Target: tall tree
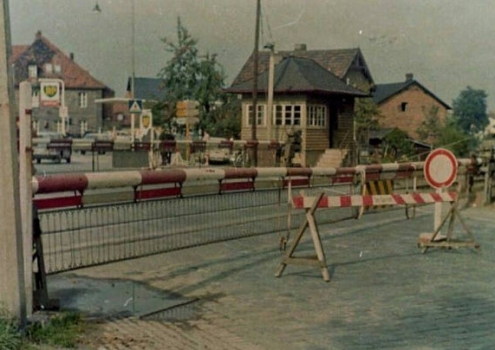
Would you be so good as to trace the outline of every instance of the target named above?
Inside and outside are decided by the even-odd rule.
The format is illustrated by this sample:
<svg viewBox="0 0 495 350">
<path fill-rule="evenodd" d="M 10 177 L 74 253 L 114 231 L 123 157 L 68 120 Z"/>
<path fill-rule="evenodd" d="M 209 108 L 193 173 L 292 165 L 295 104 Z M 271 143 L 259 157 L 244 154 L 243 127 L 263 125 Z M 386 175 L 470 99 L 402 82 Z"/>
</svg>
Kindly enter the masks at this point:
<svg viewBox="0 0 495 350">
<path fill-rule="evenodd" d="M 165 51 L 172 54 L 172 58 L 168 60 L 166 66 L 161 69 L 158 75 L 163 79 L 165 88 L 164 98 L 159 108 L 168 110 L 162 114 L 165 122 L 170 122 L 175 114 L 175 106 L 178 101 L 188 99 L 198 101 L 199 117 L 200 121 L 198 127 L 209 132 L 213 130 L 223 107 L 222 103 L 218 103 L 225 99 L 223 91 L 225 76 L 222 66 L 217 62 L 215 54 L 200 55 L 197 48 L 197 40 L 192 37 L 187 29 L 183 26 L 179 16 L 177 27 L 177 41 L 165 38 L 161 40 L 165 45 Z"/>
<path fill-rule="evenodd" d="M 423 112 L 425 117 L 423 121 L 417 131 L 420 140 L 433 144 L 437 141 L 438 137 L 443 126 L 443 124 L 438 115 L 439 111 L 439 106 L 431 106 L 429 109 L 423 108 Z"/>
<path fill-rule="evenodd" d="M 460 129 L 468 133 L 476 133 L 484 130 L 484 128 L 489 124 L 487 113 L 487 93 L 483 90 L 477 90 L 468 86 L 465 90 L 461 91 L 458 97 L 453 102 L 453 110 L 456 121 Z"/>
<path fill-rule="evenodd" d="M 381 116 L 380 111 L 378 107 L 371 98 L 356 98 L 355 113 L 354 111 L 356 129 L 358 132 L 363 131 L 375 130 L 379 129 L 379 120 Z"/>
<path fill-rule="evenodd" d="M 439 131 L 438 136 L 434 145 L 436 147 L 444 147 L 450 149 L 456 156 L 461 157 L 469 156 L 471 150 L 473 150 L 476 146 L 476 140 L 473 134 L 461 129 L 455 117 L 451 117 L 446 120 L 444 125 Z"/>
</svg>

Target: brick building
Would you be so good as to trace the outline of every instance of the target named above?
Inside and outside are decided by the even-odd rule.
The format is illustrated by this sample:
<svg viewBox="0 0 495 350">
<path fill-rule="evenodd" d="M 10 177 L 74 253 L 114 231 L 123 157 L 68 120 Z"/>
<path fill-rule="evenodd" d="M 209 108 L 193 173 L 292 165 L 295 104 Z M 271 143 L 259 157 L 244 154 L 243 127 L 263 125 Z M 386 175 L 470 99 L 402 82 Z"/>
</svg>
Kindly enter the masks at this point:
<svg viewBox="0 0 495 350">
<path fill-rule="evenodd" d="M 34 42 L 30 45 L 14 45 L 11 61 L 14 68 L 14 78 L 16 93 L 16 111 L 18 111 L 18 96 L 19 83 L 23 81 L 33 81 L 33 121 L 38 130 L 56 131 L 60 124 L 59 107 L 40 107 L 39 100 L 39 91 L 36 87 L 36 82 L 41 78 L 50 78 L 63 80 L 65 87 L 65 104 L 68 108 L 68 120 L 65 128 L 69 133 L 78 134 L 81 130 L 81 122 L 89 130 L 96 130 L 100 128 L 105 128 L 105 121 L 111 117 L 112 113 L 111 107 L 95 103 L 96 99 L 114 97 L 114 91 L 95 78 L 91 74 L 76 63 L 73 53 L 65 54 L 38 31 L 35 36 Z"/>
<path fill-rule="evenodd" d="M 436 115 L 440 121 L 444 121 L 451 107 L 444 102 L 424 86 L 414 79 L 413 74 L 406 74 L 406 79 L 402 82 L 386 84 L 377 84 L 373 94 L 373 100 L 377 105 L 381 113 L 381 117 L 379 121 L 380 126 L 387 129 L 396 128 L 406 132 L 412 139 L 418 140 L 419 136 L 417 131 L 429 115 Z"/>
</svg>

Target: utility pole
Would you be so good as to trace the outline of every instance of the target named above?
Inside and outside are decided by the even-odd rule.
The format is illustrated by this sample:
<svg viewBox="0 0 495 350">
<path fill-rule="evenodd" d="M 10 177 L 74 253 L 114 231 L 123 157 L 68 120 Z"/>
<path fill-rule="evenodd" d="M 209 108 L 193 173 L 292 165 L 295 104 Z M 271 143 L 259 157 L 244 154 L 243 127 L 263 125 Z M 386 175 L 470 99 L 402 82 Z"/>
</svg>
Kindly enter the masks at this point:
<svg viewBox="0 0 495 350">
<path fill-rule="evenodd" d="M 9 0 L 0 0 L 0 165 L 0 213 L 0 304 L 24 326 L 26 321 L 26 295 L 24 283 L 24 264 L 22 251 L 23 247 L 22 237 L 21 216 L 19 196 L 19 166 L 17 160 L 16 124 L 14 114 L 14 93 L 10 70 L 11 44 L 9 13 Z"/>
<path fill-rule="evenodd" d="M 253 114 L 251 122 L 252 122 L 252 128 L 251 139 L 256 142 L 257 138 L 257 101 L 258 77 L 258 65 L 259 57 L 258 59 L 259 49 L 259 38 L 260 24 L 261 0 L 257 0 L 256 11 L 255 39 L 254 54 L 254 58 L 253 93 L 253 97 L 252 106 Z M 257 165 L 257 144 L 253 148 L 253 161 L 255 168 Z"/>
<path fill-rule="evenodd" d="M 275 56 L 274 58 L 275 52 L 274 54 L 275 44 L 271 43 L 264 46 L 270 50 L 269 67 L 268 90 L 267 113 L 266 128 L 267 126 L 267 141 L 273 141 L 272 134 L 272 128 L 273 110 L 274 76 L 274 66 Z M 278 139 L 277 137 L 274 139 Z"/>
</svg>

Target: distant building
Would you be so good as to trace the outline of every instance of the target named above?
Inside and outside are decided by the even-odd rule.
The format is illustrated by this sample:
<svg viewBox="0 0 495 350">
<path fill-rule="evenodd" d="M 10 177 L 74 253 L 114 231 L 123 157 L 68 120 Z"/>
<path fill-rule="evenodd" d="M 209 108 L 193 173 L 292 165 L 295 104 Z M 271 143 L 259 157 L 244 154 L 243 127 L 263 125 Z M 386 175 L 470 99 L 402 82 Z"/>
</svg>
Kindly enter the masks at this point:
<svg viewBox="0 0 495 350">
<path fill-rule="evenodd" d="M 373 84 L 372 78 L 360 49 L 326 50 L 307 50 L 305 45 L 301 44 L 295 47 L 294 51 L 281 51 L 276 53 L 276 62 L 274 72 L 274 90 L 272 120 L 267 120 L 268 76 L 270 53 L 265 51 L 259 52 L 257 104 L 258 118 L 256 125 L 258 140 L 272 140 L 285 141 L 290 130 L 302 130 L 301 159 L 303 166 L 340 166 L 345 156 L 353 151 L 354 99 L 358 97 L 366 97 Z M 254 57 L 251 55 L 227 91 L 242 95 L 242 121 L 241 138 L 245 140 L 251 139 L 252 99 L 254 67 Z M 268 135 L 267 124 L 271 124 L 271 131 Z"/>
<path fill-rule="evenodd" d="M 162 100 L 164 95 L 164 85 L 163 80 L 159 78 L 139 77 L 134 77 L 134 96 L 132 96 L 132 79 L 130 76 L 127 81 L 125 98 L 132 98 L 144 100 L 147 107 Z M 117 129 L 129 128 L 131 124 L 131 119 L 129 111 L 128 104 L 120 102 L 112 104 L 112 116 L 109 124 Z"/>
<path fill-rule="evenodd" d="M 63 80 L 65 85 L 65 104 L 68 108 L 68 118 L 66 128 L 67 132 L 77 134 L 81 133 L 81 125 L 85 125 L 86 130 L 96 130 L 106 127 L 105 122 L 112 116 L 112 107 L 96 104 L 95 99 L 114 97 L 114 91 L 95 78 L 91 74 L 76 63 L 73 53 L 65 54 L 38 31 L 35 36 L 34 42 L 30 45 L 13 45 L 13 54 L 11 60 L 14 70 L 14 79 L 16 91 L 16 104 L 18 112 L 18 91 L 20 82 L 29 80 L 33 82 L 40 78 L 54 78 Z M 59 109 L 55 107 L 39 107 L 39 92 L 34 88 L 33 93 L 33 120 L 39 130 L 57 130 L 57 126 L 60 122 Z"/>
<path fill-rule="evenodd" d="M 139 77 L 134 77 L 134 98 L 149 101 L 157 102 L 163 100 L 164 96 L 164 90 L 165 88 L 163 79 L 159 78 Z M 126 92 L 129 97 L 131 96 L 132 86 L 132 78 L 128 77 L 127 86 Z"/>
<path fill-rule="evenodd" d="M 407 133 L 413 139 L 418 140 L 419 136 L 417 131 L 430 114 L 436 111 L 436 115 L 440 121 L 444 121 L 451 107 L 444 102 L 424 86 L 414 79 L 413 74 L 406 74 L 406 78 L 403 82 L 384 84 L 377 84 L 373 93 L 373 100 L 378 106 L 382 116 L 379 120 L 380 127 L 390 129 L 397 128 Z"/>
</svg>

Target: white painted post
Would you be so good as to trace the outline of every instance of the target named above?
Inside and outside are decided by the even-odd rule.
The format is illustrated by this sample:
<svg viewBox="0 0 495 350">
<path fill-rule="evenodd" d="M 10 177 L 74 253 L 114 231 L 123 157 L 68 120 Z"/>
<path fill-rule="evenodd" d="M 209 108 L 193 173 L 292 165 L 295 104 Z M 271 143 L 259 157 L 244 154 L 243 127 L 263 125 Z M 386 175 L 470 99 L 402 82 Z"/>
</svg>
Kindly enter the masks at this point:
<svg viewBox="0 0 495 350">
<path fill-rule="evenodd" d="M 0 253 L 0 305 L 24 326 L 26 322 L 26 300 L 24 282 L 24 275 L 22 247 L 21 214 L 19 196 L 19 169 L 17 159 L 16 127 L 13 106 L 15 106 L 13 83 L 10 68 L 10 61 L 11 41 L 8 0 L 0 0 L 0 165 Z"/>
<path fill-rule="evenodd" d="M 31 120 L 32 98 L 32 85 L 28 82 L 21 82 L 19 86 L 19 126 L 20 132 L 19 149 L 20 155 L 19 159 L 20 181 L 20 194 L 21 210 L 23 238 L 24 270 L 24 280 L 26 295 L 26 311 L 28 316 L 32 315 L 33 307 L 33 280 L 32 257 L 33 242 L 32 237 L 32 225 L 33 221 L 32 202 L 32 188 L 31 184 L 32 178 L 32 142 L 31 138 L 32 126 Z"/>
<path fill-rule="evenodd" d="M 443 205 L 442 207 L 442 202 L 436 202 L 434 205 L 434 225 L 433 232 L 437 232 L 436 231 L 440 226 L 442 219 L 442 211 Z M 444 191 L 443 190 L 442 188 L 438 188 L 437 190 L 436 188 L 436 193 L 440 194 Z M 441 233 L 440 231 L 439 234 Z"/>
</svg>

